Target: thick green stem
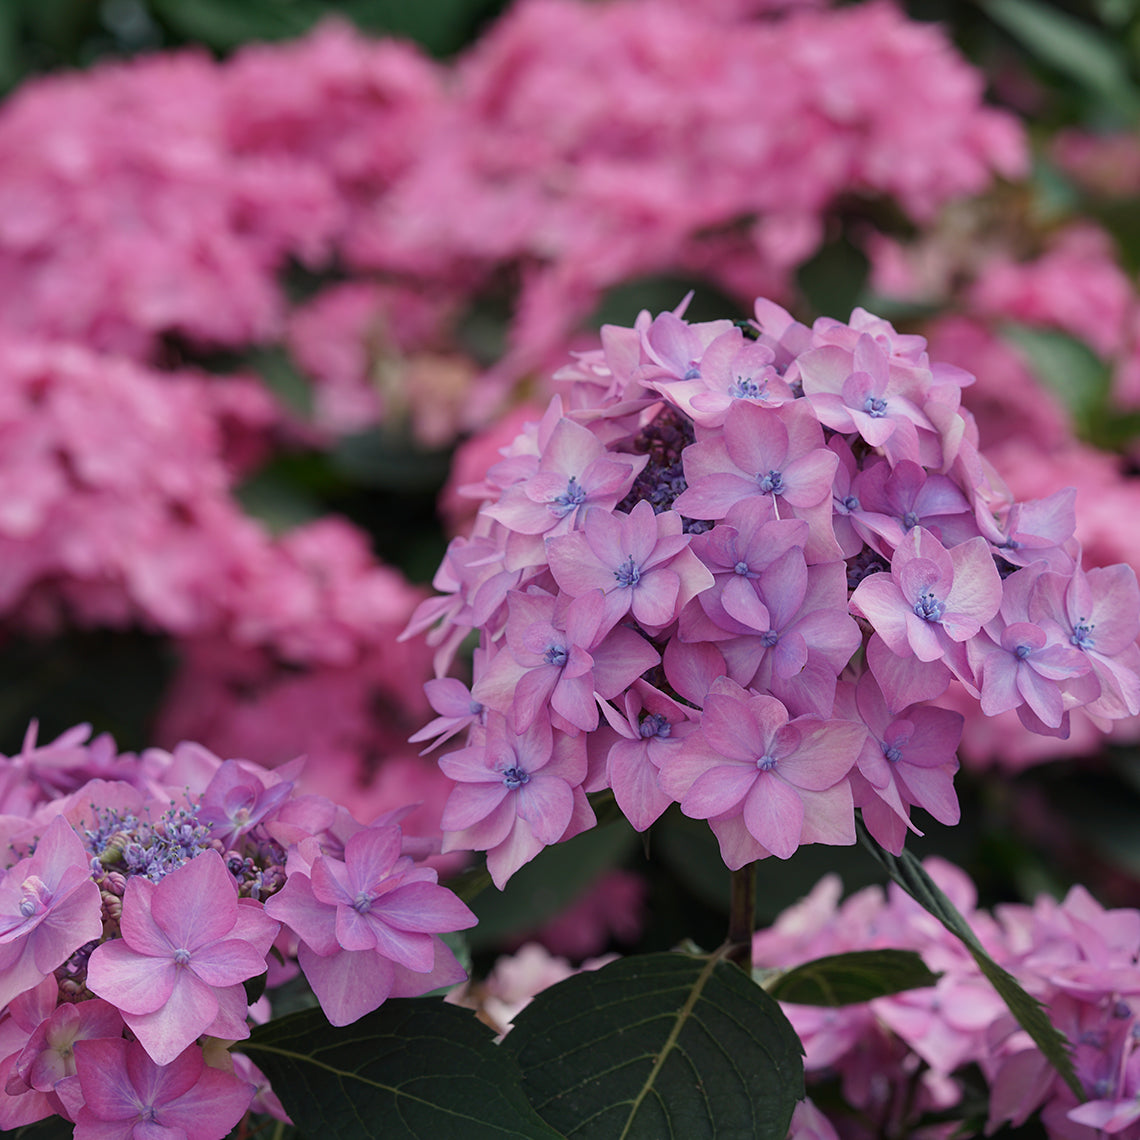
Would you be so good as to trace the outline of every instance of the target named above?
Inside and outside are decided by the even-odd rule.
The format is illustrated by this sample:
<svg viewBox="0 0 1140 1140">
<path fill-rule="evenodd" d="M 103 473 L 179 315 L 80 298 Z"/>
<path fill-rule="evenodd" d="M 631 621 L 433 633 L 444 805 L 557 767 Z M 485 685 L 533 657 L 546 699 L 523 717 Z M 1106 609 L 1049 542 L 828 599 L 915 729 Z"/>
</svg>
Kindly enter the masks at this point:
<svg viewBox="0 0 1140 1140">
<path fill-rule="evenodd" d="M 755 920 L 756 862 L 752 862 L 732 872 L 729 926 L 727 940 L 730 946 L 726 957 L 746 971 L 751 971 L 751 949 Z"/>
</svg>

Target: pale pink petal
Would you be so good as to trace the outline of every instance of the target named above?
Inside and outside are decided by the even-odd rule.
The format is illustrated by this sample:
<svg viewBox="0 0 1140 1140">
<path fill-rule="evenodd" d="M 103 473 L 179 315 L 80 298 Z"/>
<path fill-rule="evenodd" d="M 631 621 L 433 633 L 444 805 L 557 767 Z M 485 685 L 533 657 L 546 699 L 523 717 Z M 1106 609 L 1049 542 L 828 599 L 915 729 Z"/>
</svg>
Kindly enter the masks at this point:
<svg viewBox="0 0 1140 1140">
<path fill-rule="evenodd" d="M 799 795 L 772 772 L 760 774 L 744 803 L 743 818 L 748 831 L 775 856 L 782 859 L 789 858 L 799 846 L 804 820 L 804 807 Z"/>
<path fill-rule="evenodd" d="M 393 980 L 393 965 L 389 960 L 371 951 L 353 952 L 344 950 L 326 957 L 317 956 L 303 943 L 298 951 L 298 961 L 329 1022 L 335 1026 L 343 1026 L 351 1023 L 380 1006 L 389 995 Z"/>
<path fill-rule="evenodd" d="M 88 964 L 87 984 L 92 991 L 125 1012 L 144 1014 L 159 1009 L 168 1001 L 174 988 L 177 969 L 174 963 L 171 949 L 167 949 L 167 957 L 144 956 L 137 953 L 122 938 L 102 943 L 93 953 Z"/>
<path fill-rule="evenodd" d="M 162 1006 L 153 1012 L 138 1014 L 123 1011 L 124 1020 L 151 1058 L 160 1065 L 168 1064 L 197 1039 L 214 1020 L 218 1011 L 218 1000 L 213 990 L 190 971 L 185 969 L 178 971 L 170 997 Z"/>
<path fill-rule="evenodd" d="M 237 886 L 217 851 L 207 850 L 167 875 L 158 883 L 151 898 L 151 912 L 156 925 L 165 932 L 173 945 L 193 949 L 225 936 L 232 928 L 236 916 Z"/>
</svg>

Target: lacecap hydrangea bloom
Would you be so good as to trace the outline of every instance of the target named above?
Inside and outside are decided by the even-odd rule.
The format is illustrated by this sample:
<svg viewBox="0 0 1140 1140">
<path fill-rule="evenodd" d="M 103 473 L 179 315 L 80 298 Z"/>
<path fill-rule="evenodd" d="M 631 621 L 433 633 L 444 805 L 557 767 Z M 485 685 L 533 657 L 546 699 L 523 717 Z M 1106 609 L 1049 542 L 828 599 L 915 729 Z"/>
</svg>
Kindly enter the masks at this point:
<svg viewBox="0 0 1140 1140">
<path fill-rule="evenodd" d="M 77 1140 L 133 1136 L 221 1140 L 246 1112 L 264 1079 L 245 1058 L 231 1059 L 224 1044 L 249 1038 L 250 1001 L 244 983 L 265 976 L 272 987 L 303 971 L 331 1022 L 344 1025 L 378 1007 L 390 995 L 415 996 L 466 978 L 439 934 L 473 926 L 474 916 L 419 859 L 429 853 L 423 841 L 406 841 L 394 812 L 365 826 L 325 797 L 297 793 L 298 761 L 271 772 L 244 760 L 222 760 L 197 744 L 119 756 L 109 736 L 88 743 L 85 725 L 40 748 L 32 731 L 19 757 L 0 757 L 0 835 L 9 854 L 0 883 L 0 1129 L 12 1129 L 56 1114 L 74 1123 Z"/>
<path fill-rule="evenodd" d="M 1028 731 L 1065 738 L 1076 707 L 1102 723 L 1140 713 L 1140 588 L 1128 565 L 1083 569 L 1071 488 L 1039 501 L 1016 501 L 979 450 L 976 425 L 960 398 L 972 375 L 928 357 L 925 342 L 858 308 L 847 323 L 821 318 L 809 329 L 770 301 L 757 300 L 754 320 L 689 323 L 683 311 L 640 314 L 632 328 L 603 327 L 601 349 L 583 352 L 554 378 L 559 390 L 539 422 L 528 424 L 469 493 L 482 502 L 470 534 L 453 540 L 434 583 L 442 595 L 421 604 L 407 634 L 428 630 L 440 677 L 428 692 L 440 716 L 415 739 L 453 740 L 439 765 L 455 785 L 443 814 L 444 850 L 484 850 L 497 886 L 548 844 L 569 838 L 594 823 L 587 795 L 609 788 L 634 827 L 643 831 L 674 801 L 692 818 L 707 819 L 732 869 L 769 855 L 787 859 L 804 843 L 853 844 L 857 807 L 878 842 L 899 853 L 916 806 L 946 824 L 959 819 L 953 783 L 963 719 L 951 706 L 964 695 L 989 716 L 1014 711 Z M 479 632 L 471 689 L 443 679 L 464 637 Z"/>
</svg>

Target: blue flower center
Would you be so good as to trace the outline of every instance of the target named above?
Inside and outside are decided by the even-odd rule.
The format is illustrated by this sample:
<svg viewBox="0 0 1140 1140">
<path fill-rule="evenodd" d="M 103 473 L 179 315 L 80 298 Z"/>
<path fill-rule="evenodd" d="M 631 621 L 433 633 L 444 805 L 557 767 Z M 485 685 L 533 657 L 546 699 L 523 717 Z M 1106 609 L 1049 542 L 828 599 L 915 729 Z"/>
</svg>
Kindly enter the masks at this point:
<svg viewBox="0 0 1140 1140">
<path fill-rule="evenodd" d="M 768 648 L 775 646 L 779 640 L 780 635 L 778 631 L 770 629 L 761 634 L 760 638 L 762 645 Z"/>
<path fill-rule="evenodd" d="M 367 914 L 370 910 L 374 900 L 372 895 L 366 892 L 362 891 L 356 895 L 352 905 L 353 909 L 358 913 L 362 915 Z"/>
<path fill-rule="evenodd" d="M 561 667 L 565 665 L 568 658 L 568 652 L 564 645 L 553 644 L 548 646 L 543 655 L 543 659 L 547 664 Z"/>
<path fill-rule="evenodd" d="M 1089 624 L 1083 616 L 1075 627 L 1070 639 L 1070 643 L 1082 650 L 1086 651 L 1093 648 L 1096 643 L 1091 635 L 1096 623 Z"/>
<path fill-rule="evenodd" d="M 868 396 L 865 400 L 863 410 L 867 414 L 873 418 L 881 418 L 886 414 L 887 401 L 882 398 Z"/>
<path fill-rule="evenodd" d="M 847 511 L 852 512 L 860 510 L 861 506 L 859 499 L 853 495 L 847 495 L 842 501 L 842 505 Z"/>
<path fill-rule="evenodd" d="M 901 749 L 893 745 L 888 745 L 884 743 L 882 746 L 882 750 L 885 757 L 892 764 L 897 763 L 902 757 L 902 753 Z"/>
<path fill-rule="evenodd" d="M 642 720 L 639 726 L 639 734 L 643 739 L 662 738 L 668 738 L 671 734 L 671 723 L 663 716 L 659 714 L 648 714 Z"/>
<path fill-rule="evenodd" d="M 750 398 L 759 398 L 766 387 L 766 383 L 762 386 L 757 384 L 751 377 L 737 376 L 728 389 L 728 393 L 733 399 Z"/>
<path fill-rule="evenodd" d="M 686 381 L 691 381 L 701 378 L 701 371 L 697 361 L 690 361 L 688 367 L 683 375 L 682 379 Z"/>
<path fill-rule="evenodd" d="M 189 950 L 185 948 L 179 948 L 174 951 L 173 958 L 176 965 L 184 966 L 190 963 L 191 959 L 191 954 Z"/>
<path fill-rule="evenodd" d="M 564 518 L 577 508 L 585 500 L 586 494 L 584 489 L 573 475 L 568 481 L 566 490 L 554 498 L 548 505 L 551 512 L 559 518 Z"/>
<path fill-rule="evenodd" d="M 907 531 L 911 530 L 920 523 L 920 517 L 915 511 L 910 510 L 903 515 L 901 520 L 903 528 Z"/>
<path fill-rule="evenodd" d="M 925 593 L 914 603 L 913 610 L 915 615 L 928 622 L 939 622 L 944 612 L 944 604 L 931 593 Z"/>
<path fill-rule="evenodd" d="M 640 569 L 636 566 L 632 554 L 613 572 L 619 588 L 632 588 L 637 586 L 640 578 Z"/>
<path fill-rule="evenodd" d="M 1014 651 L 1017 658 L 1024 661 L 1032 652 L 1032 647 L 1026 644 L 1022 644 L 1017 646 Z"/>
<path fill-rule="evenodd" d="M 747 576 L 749 572 L 749 565 L 744 561 L 738 561 L 733 568 L 735 574 L 742 576 Z"/>
<path fill-rule="evenodd" d="M 769 754 L 765 754 L 757 759 L 756 766 L 759 770 L 765 772 L 770 771 L 777 766 L 777 762 L 776 758 Z"/>
<path fill-rule="evenodd" d="M 503 782 L 509 790 L 515 790 L 521 786 L 529 782 L 530 777 L 528 772 L 517 766 L 513 766 L 503 771 Z"/>
<path fill-rule="evenodd" d="M 770 470 L 767 474 L 761 475 L 757 475 L 757 482 L 760 489 L 763 494 L 770 494 L 777 495 L 782 493 L 785 489 L 781 471 L 776 470 Z"/>
</svg>

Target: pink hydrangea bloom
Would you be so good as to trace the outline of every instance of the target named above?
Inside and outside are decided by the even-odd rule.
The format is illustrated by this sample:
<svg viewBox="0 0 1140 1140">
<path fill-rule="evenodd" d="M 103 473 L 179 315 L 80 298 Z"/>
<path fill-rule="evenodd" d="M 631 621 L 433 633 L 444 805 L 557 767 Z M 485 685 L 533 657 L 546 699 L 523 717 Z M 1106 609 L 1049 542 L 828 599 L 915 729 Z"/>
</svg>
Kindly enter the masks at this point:
<svg viewBox="0 0 1140 1140">
<path fill-rule="evenodd" d="M 80 1140 L 131 1140 L 145 1134 L 150 1140 L 221 1140 L 246 1112 L 255 1087 L 230 1073 L 206 1065 L 200 1049 L 188 1048 L 164 1064 L 155 1063 L 140 1044 L 119 1039 L 76 1041 L 76 1066 L 82 1101 L 76 1115 L 75 1136 Z"/>
<path fill-rule="evenodd" d="M 130 879 L 123 897 L 120 939 L 104 942 L 92 953 L 88 969 L 88 987 L 121 1010 L 125 1021 L 156 1064 L 167 1065 L 203 1033 L 236 1039 L 247 1037 L 245 993 L 241 983 L 266 971 L 265 956 L 280 927 L 252 900 L 239 900 L 237 887 L 217 851 L 207 850 L 156 883 L 137 877 Z"/>
<path fill-rule="evenodd" d="M 102 934 L 101 902 L 98 889 L 90 876 L 89 857 L 76 833 L 63 817 L 56 815 L 43 832 L 32 855 L 8 868 L 0 879 L 0 1005 L 31 988 L 64 963 L 75 950 Z"/>
<path fill-rule="evenodd" d="M 789 718 L 785 707 L 774 698 L 747 691 L 726 678 L 714 683 L 706 702 L 699 731 L 687 737 L 681 751 L 668 759 L 661 775 L 662 787 L 681 803 L 681 810 L 692 817 L 709 819 L 718 838 L 726 864 L 734 869 L 770 853 L 786 860 L 803 842 L 844 843 L 853 842 L 850 786 L 844 779 L 855 762 L 866 735 L 864 727 L 847 721 L 825 721 L 812 717 Z"/>
<path fill-rule="evenodd" d="M 443 813 L 444 851 L 459 849 L 487 850 L 487 867 L 499 889 L 518 868 L 535 857 L 543 847 L 571 837 L 596 822 L 581 786 L 587 774 L 586 738 L 552 730 L 548 720 L 537 719 L 523 734 L 511 730 L 502 715 L 489 716 L 484 740 L 440 758 L 442 771 L 456 782 Z"/>
<path fill-rule="evenodd" d="M 344 1026 L 376 1008 L 390 996 L 413 996 L 463 980 L 465 974 L 437 934 L 474 925 L 474 916 L 452 893 L 437 885 L 437 875 L 428 867 L 414 867 L 410 858 L 401 854 L 403 840 L 397 826 L 377 826 L 358 830 L 345 844 L 343 861 L 323 853 L 315 840 L 302 843 L 295 857 L 298 861 L 283 889 L 266 903 L 266 913 L 291 928 L 301 939 L 298 961 L 331 1023 Z"/>
</svg>

